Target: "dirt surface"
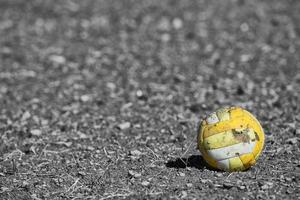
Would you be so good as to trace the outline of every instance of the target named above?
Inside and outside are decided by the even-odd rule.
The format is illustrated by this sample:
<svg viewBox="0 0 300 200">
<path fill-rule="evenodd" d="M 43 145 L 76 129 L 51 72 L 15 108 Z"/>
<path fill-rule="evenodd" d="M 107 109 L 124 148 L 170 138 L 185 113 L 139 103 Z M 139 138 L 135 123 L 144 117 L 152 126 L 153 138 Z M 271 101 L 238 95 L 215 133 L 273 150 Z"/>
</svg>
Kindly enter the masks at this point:
<svg viewBox="0 0 300 200">
<path fill-rule="evenodd" d="M 248 0 L 180 0 L 93 1 L 33 0 L 0 0 L 0 199 L 167 199 L 171 198 L 204 199 L 295 199 L 300 198 L 300 42 L 300 0 Z M 266 140 L 264 151 L 255 166 L 245 172 L 228 173 L 214 170 L 207 166 L 196 148 L 196 137 L 199 121 L 206 115 L 218 108 L 226 105 L 238 105 L 244 107 L 256 116 L 265 130 Z"/>
</svg>

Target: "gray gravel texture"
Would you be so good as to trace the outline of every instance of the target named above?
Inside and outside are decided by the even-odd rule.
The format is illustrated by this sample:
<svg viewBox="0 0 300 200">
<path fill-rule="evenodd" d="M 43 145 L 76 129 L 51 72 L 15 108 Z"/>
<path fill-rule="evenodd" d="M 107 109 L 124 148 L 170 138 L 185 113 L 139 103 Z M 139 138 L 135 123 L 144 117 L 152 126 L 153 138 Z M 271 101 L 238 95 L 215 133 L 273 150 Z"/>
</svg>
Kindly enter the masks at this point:
<svg viewBox="0 0 300 200">
<path fill-rule="evenodd" d="M 300 199 L 300 56 L 300 0 L 221 0 L 104 0 L 100 1 L 84 0 L 0 0 L 0 199 L 205 199 Z M 207 166 L 196 148 L 196 139 L 198 124 L 203 117 L 218 108 L 226 105 L 239 105 L 253 113 L 261 122 L 266 134 L 265 148 L 256 165 L 247 171 L 231 173 L 214 170 Z"/>
</svg>

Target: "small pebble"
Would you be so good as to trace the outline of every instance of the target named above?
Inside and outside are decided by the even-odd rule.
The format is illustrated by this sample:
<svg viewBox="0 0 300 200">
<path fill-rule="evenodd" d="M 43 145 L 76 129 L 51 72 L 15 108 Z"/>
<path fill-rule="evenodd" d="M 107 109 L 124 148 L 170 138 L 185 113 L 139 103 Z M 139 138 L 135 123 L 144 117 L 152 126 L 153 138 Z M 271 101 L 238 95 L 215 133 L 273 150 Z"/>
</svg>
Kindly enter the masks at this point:
<svg viewBox="0 0 300 200">
<path fill-rule="evenodd" d="M 178 29 L 182 28 L 183 24 L 182 20 L 178 18 L 175 18 L 172 23 L 174 28 L 177 29 Z"/>
<path fill-rule="evenodd" d="M 49 57 L 49 61 L 50 60 L 55 63 L 60 64 L 65 64 L 66 60 L 66 58 L 62 56 L 58 55 L 53 55 Z"/>
<path fill-rule="evenodd" d="M 24 121 L 28 120 L 31 116 L 31 115 L 27 110 L 22 116 L 21 120 Z"/>
<path fill-rule="evenodd" d="M 119 129 L 124 130 L 130 128 L 131 124 L 130 122 L 125 122 L 118 125 L 118 127 Z"/>
<path fill-rule="evenodd" d="M 191 183 L 187 183 L 187 187 L 192 187 L 194 185 Z"/>
<path fill-rule="evenodd" d="M 136 172 L 132 170 L 129 170 L 128 172 L 130 176 L 132 176 L 136 178 L 141 177 L 141 174 Z"/>
<path fill-rule="evenodd" d="M 133 150 L 129 152 L 131 153 L 130 154 L 135 156 L 139 156 L 143 153 L 138 150 Z"/>
<path fill-rule="evenodd" d="M 30 131 L 31 134 L 35 136 L 40 136 L 42 133 L 42 131 L 38 129 L 34 129 Z"/>
<path fill-rule="evenodd" d="M 144 186 L 148 186 L 150 183 L 147 181 L 143 181 L 141 184 Z"/>
<path fill-rule="evenodd" d="M 186 191 L 182 191 L 182 196 L 181 197 L 182 199 L 187 197 L 187 192 Z"/>
<path fill-rule="evenodd" d="M 91 97 L 88 95 L 82 95 L 80 98 L 81 101 L 83 102 L 87 102 L 91 100 Z"/>
</svg>

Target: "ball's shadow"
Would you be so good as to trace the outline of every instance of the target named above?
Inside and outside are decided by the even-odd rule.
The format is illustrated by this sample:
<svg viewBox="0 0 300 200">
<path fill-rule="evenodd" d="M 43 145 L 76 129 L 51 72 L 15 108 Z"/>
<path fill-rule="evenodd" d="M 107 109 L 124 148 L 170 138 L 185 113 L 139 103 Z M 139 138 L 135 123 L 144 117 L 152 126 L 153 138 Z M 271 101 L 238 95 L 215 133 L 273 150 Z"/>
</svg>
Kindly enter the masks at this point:
<svg viewBox="0 0 300 200">
<path fill-rule="evenodd" d="M 166 163 L 166 167 L 171 168 L 177 168 L 175 169 L 191 167 L 199 169 L 205 169 L 205 168 L 210 170 L 217 171 L 218 171 L 207 164 L 201 155 L 192 155 L 187 158 L 183 158 L 179 157 L 174 160 L 170 160 Z"/>
</svg>

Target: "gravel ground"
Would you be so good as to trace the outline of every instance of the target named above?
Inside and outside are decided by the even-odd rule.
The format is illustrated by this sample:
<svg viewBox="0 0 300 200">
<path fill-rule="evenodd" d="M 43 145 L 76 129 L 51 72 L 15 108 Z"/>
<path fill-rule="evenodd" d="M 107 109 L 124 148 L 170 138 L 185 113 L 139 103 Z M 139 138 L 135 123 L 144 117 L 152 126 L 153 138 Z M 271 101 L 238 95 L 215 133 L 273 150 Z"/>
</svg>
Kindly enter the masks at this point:
<svg viewBox="0 0 300 200">
<path fill-rule="evenodd" d="M 295 199 L 300 198 L 300 95 L 300 0 L 222 0 L 122 0 L 116 1 L 68 0 L 0 0 L 0 199 L 180 199 Z M 256 165 L 247 171 L 231 173 L 214 170 L 207 166 L 196 148 L 196 138 L 198 123 L 207 114 L 224 105 L 238 105 L 247 109 L 257 117 L 265 130 L 266 140 L 264 151 Z"/>
</svg>

